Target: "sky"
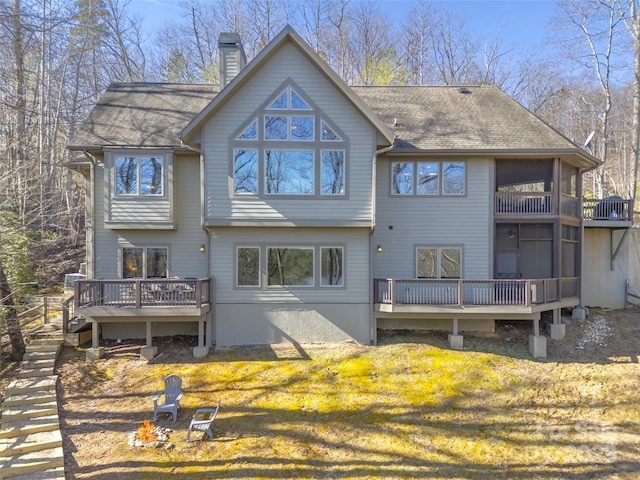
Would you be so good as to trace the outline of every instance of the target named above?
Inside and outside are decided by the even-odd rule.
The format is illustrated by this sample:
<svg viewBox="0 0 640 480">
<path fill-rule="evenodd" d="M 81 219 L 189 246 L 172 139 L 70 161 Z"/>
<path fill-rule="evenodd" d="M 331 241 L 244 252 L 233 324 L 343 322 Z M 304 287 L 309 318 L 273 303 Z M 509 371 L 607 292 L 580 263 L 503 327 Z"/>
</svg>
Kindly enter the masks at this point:
<svg viewBox="0 0 640 480">
<path fill-rule="evenodd" d="M 541 45 L 553 14 L 554 4 L 552 0 L 448 0 L 444 1 L 431 1 L 436 6 L 446 7 L 454 17 L 466 19 L 470 31 L 490 43 L 494 41 L 499 33 L 503 45 L 508 48 L 527 50 Z M 144 18 L 145 26 L 149 31 L 177 18 L 181 14 L 180 0 L 133 0 L 130 6 Z M 397 25 L 414 2 L 407 0 L 372 0 L 396 19 Z M 295 6 L 296 0 L 291 0 L 291 6 Z"/>
</svg>

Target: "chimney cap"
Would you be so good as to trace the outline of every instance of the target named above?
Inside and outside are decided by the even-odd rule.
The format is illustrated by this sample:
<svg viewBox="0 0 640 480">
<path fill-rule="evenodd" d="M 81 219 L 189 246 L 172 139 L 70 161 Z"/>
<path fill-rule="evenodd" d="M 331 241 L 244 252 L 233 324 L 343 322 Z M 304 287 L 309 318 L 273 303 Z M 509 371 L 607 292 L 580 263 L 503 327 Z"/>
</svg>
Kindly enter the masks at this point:
<svg viewBox="0 0 640 480">
<path fill-rule="evenodd" d="M 241 44 L 241 38 L 239 34 L 234 32 L 224 32 L 220 33 L 218 41 L 219 46 L 229 45 L 232 46 L 237 46 Z"/>
</svg>

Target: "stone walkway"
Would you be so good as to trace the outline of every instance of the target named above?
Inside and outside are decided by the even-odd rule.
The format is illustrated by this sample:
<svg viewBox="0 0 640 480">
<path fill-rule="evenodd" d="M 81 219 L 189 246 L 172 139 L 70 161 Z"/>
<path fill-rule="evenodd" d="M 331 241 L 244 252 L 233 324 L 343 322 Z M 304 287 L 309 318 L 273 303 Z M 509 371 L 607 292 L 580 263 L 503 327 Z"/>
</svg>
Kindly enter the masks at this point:
<svg viewBox="0 0 640 480">
<path fill-rule="evenodd" d="M 59 423 L 56 387 L 58 377 L 54 373 L 55 361 L 63 340 L 55 335 L 33 339 L 26 347 L 26 352 L 16 378 L 7 388 L 0 428 L 0 479 L 25 480 L 65 480 L 62 441 Z"/>
</svg>

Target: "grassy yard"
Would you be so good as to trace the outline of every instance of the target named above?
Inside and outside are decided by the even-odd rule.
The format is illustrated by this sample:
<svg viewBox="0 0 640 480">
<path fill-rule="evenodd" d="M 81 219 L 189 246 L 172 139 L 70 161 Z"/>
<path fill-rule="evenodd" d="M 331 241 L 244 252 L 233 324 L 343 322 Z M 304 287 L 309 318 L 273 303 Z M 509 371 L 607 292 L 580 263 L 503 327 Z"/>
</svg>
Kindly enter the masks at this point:
<svg viewBox="0 0 640 480">
<path fill-rule="evenodd" d="M 219 350 L 203 361 L 194 362 L 188 352 L 182 356 L 165 353 L 149 365 L 124 347 L 111 349 L 108 359 L 86 364 L 83 353 L 67 348 L 60 371 L 63 386 L 61 412 L 68 471 L 76 478 L 106 479 L 313 478 L 444 478 L 475 479 L 640 478 L 640 369 L 637 359 L 618 357 L 593 362 L 582 358 L 535 361 L 528 355 L 526 343 L 501 339 L 465 339 L 465 351 L 450 351 L 443 334 L 415 335 L 386 336 L 379 346 L 298 347 Z M 173 450 L 128 447 L 127 434 L 152 415 L 152 395 L 162 388 L 162 379 L 171 372 L 182 376 L 186 392 L 176 425 L 165 417 L 156 423 L 175 429 L 170 435 Z M 215 440 L 185 443 L 188 421 L 197 407 L 214 405 L 221 398 L 222 407 L 214 425 Z"/>
</svg>

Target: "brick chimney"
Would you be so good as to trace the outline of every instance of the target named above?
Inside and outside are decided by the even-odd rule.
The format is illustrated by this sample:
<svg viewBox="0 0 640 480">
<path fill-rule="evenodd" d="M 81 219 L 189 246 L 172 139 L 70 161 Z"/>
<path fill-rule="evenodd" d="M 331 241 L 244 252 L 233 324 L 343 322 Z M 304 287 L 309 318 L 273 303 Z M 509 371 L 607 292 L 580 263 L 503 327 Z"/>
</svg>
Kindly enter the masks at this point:
<svg viewBox="0 0 640 480">
<path fill-rule="evenodd" d="M 219 54 L 219 81 L 221 89 L 227 86 L 246 65 L 246 57 L 239 34 L 237 33 L 221 33 L 218 40 Z"/>
</svg>

